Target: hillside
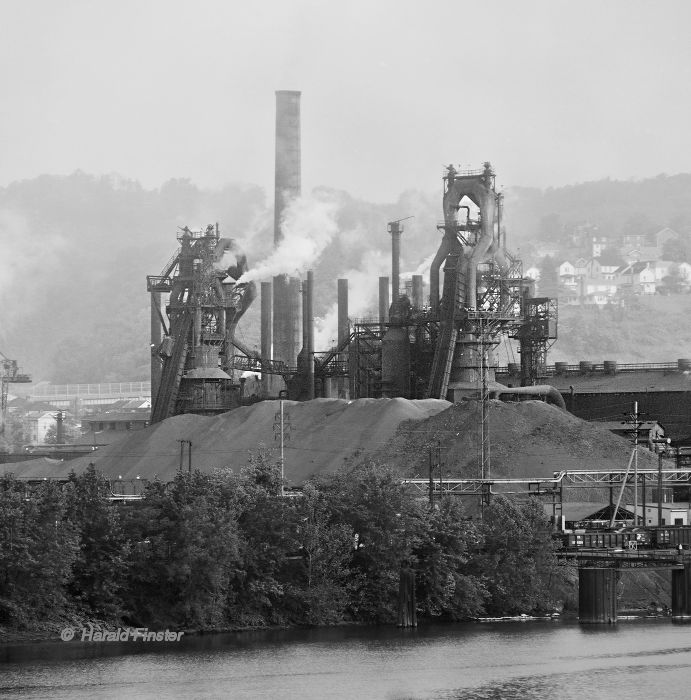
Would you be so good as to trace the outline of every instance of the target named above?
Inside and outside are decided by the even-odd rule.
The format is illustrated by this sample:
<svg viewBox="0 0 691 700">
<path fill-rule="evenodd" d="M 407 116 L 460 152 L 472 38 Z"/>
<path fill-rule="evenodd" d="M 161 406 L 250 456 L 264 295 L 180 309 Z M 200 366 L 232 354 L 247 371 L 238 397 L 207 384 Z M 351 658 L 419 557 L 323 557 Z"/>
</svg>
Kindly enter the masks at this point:
<svg viewBox="0 0 691 700">
<path fill-rule="evenodd" d="M 621 363 L 660 362 L 673 362 L 680 358 L 691 358 L 691 325 L 687 322 L 691 314 L 691 294 L 635 297 L 636 306 L 628 309 L 567 306 L 559 306 L 558 339 L 549 353 L 549 362 L 562 361 L 573 363 L 583 360 L 598 362 L 605 360 L 615 360 Z"/>
<path fill-rule="evenodd" d="M 222 234 L 240 240 L 251 265 L 265 258 L 272 250 L 272 209 L 265 192 L 255 185 L 233 184 L 218 190 L 202 190 L 188 180 L 170 180 L 157 189 L 144 189 L 139 183 L 114 175 L 100 178 L 79 171 L 68 176 L 42 176 L 0 188 L 0 349 L 38 379 L 62 383 L 144 380 L 149 372 L 149 299 L 146 290 L 146 274 L 158 274 L 175 250 L 177 228 L 219 222 Z M 355 318 L 376 311 L 377 277 L 390 271 L 390 240 L 386 222 L 405 217 L 401 265 L 403 276 L 424 272 L 440 241 L 436 225 L 441 216 L 441 183 L 435 174 L 420 183 L 427 191 L 406 191 L 393 203 L 379 204 L 356 199 L 344 192 L 319 189 L 319 196 L 332 203 L 336 234 L 325 240 L 308 264 L 315 269 L 317 336 L 321 348 L 330 345 L 335 333 L 324 321 L 336 300 L 335 279 L 343 275 L 351 280 L 350 314 Z M 691 174 L 627 182 L 604 181 L 542 191 L 523 188 L 506 189 L 505 218 L 508 245 L 528 263 L 546 234 L 559 236 L 583 222 L 600 227 L 601 233 L 619 233 L 632 227 L 671 225 L 682 234 L 691 230 Z M 597 312 L 561 308 L 560 336 L 551 359 L 602 358 L 606 355 L 649 361 L 689 356 L 689 332 L 674 314 L 687 312 L 689 299 L 641 300 L 641 308 L 628 310 L 622 318 L 592 315 Z M 259 303 L 255 303 L 240 325 L 239 336 L 251 347 L 259 343 Z M 559 226 L 547 230 L 542 219 L 556 216 Z"/>
</svg>

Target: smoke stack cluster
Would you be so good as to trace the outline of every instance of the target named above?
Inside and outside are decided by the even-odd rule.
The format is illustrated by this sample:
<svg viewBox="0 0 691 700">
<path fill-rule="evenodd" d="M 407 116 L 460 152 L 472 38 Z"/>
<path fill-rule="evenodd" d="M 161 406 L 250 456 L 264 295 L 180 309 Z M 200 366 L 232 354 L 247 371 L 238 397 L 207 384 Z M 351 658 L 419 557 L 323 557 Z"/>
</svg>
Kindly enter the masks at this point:
<svg viewBox="0 0 691 700">
<path fill-rule="evenodd" d="M 276 91 L 275 196 L 274 245 L 278 245 L 282 238 L 281 224 L 286 206 L 301 193 L 300 91 Z M 273 358 L 283 361 L 292 367 L 296 364 L 300 338 L 300 281 L 283 273 L 273 278 Z"/>
</svg>

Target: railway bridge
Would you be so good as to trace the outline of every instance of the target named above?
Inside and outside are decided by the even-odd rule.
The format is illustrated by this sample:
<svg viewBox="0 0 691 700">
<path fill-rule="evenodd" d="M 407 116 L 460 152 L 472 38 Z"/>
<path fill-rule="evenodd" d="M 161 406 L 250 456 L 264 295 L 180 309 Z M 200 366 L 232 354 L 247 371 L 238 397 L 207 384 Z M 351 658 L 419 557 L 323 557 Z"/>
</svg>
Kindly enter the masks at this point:
<svg viewBox="0 0 691 700">
<path fill-rule="evenodd" d="M 578 618 L 581 623 L 611 624 L 617 622 L 617 585 L 623 572 L 634 569 L 664 569 L 671 570 L 672 596 L 672 619 L 679 621 L 691 620 L 691 551 L 678 549 L 636 550 L 598 549 L 585 550 L 568 548 L 558 553 L 561 561 L 572 561 L 578 566 L 579 588 Z"/>
</svg>

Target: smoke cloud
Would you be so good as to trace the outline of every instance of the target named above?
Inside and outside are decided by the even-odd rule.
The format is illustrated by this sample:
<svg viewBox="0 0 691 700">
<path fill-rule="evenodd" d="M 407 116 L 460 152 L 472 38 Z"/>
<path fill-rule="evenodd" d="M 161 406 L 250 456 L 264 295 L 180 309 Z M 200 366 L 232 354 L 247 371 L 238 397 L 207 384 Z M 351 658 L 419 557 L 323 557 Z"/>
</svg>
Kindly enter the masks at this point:
<svg viewBox="0 0 691 700">
<path fill-rule="evenodd" d="M 281 228 L 283 237 L 278 246 L 272 250 L 269 256 L 255 265 L 238 279 L 238 283 L 254 280 L 264 280 L 280 274 L 300 275 L 315 264 L 338 230 L 336 218 L 338 204 L 331 195 L 320 192 L 294 199 L 285 210 Z"/>
<path fill-rule="evenodd" d="M 390 274 L 390 256 L 380 251 L 369 251 L 358 269 L 353 269 L 338 276 L 349 280 L 348 310 L 350 319 L 372 316 L 378 314 L 378 277 Z M 315 319 L 315 348 L 319 350 L 329 348 L 337 342 L 338 320 L 338 307 L 336 302 L 328 310 L 323 317 Z"/>
</svg>

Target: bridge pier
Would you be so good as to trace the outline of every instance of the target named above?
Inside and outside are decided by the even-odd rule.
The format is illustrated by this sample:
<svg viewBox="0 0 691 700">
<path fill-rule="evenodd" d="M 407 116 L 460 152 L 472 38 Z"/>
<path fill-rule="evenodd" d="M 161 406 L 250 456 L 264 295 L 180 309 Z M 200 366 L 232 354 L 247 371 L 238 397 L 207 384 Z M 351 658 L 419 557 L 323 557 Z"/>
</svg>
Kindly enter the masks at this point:
<svg viewBox="0 0 691 700">
<path fill-rule="evenodd" d="M 683 569 L 676 569 L 672 570 L 672 618 L 678 620 L 691 620 L 691 563 L 685 563 Z"/>
<path fill-rule="evenodd" d="M 585 568 L 579 568 L 579 597 L 578 618 L 580 623 L 612 624 L 617 622 L 617 600 L 616 596 L 619 573 L 615 568 Z"/>
</svg>

